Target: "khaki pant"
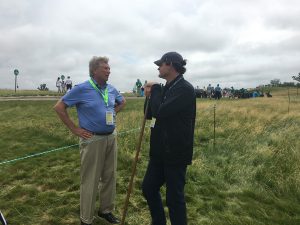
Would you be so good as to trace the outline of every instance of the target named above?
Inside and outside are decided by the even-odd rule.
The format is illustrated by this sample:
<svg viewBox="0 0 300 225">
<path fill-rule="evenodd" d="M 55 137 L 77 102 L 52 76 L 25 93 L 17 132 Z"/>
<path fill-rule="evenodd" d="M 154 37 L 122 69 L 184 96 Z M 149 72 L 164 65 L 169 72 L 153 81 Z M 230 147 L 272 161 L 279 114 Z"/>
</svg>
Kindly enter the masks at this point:
<svg viewBox="0 0 300 225">
<path fill-rule="evenodd" d="M 114 201 L 116 190 L 116 178 L 117 156 L 117 148 L 116 133 L 112 133 L 114 134 L 101 136 L 95 135 L 88 140 L 80 139 L 81 170 L 80 173 L 81 178 L 80 189 L 80 218 L 85 223 L 91 224 L 94 216 L 95 204 L 97 192 L 99 191 L 100 203 L 100 213 L 108 213 L 114 211 Z"/>
</svg>

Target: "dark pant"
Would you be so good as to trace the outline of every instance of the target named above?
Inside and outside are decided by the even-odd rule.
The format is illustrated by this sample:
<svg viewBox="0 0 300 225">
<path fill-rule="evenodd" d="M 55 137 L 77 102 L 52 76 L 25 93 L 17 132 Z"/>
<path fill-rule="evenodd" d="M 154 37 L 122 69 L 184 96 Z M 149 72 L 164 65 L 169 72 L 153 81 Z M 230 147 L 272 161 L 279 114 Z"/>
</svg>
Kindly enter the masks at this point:
<svg viewBox="0 0 300 225">
<path fill-rule="evenodd" d="M 222 96 L 220 91 L 216 91 L 215 94 L 215 99 L 220 99 Z"/>
<path fill-rule="evenodd" d="M 170 220 L 172 225 L 187 225 L 186 210 L 186 205 L 185 201 L 184 192 L 186 170 L 187 166 L 186 165 L 180 166 L 170 166 L 162 164 L 155 164 L 150 161 L 143 181 L 142 188 L 143 194 L 147 201 L 150 211 L 153 225 L 166 225 L 166 219 L 160 193 L 160 187 L 166 182 L 166 201 L 169 211 Z"/>
</svg>

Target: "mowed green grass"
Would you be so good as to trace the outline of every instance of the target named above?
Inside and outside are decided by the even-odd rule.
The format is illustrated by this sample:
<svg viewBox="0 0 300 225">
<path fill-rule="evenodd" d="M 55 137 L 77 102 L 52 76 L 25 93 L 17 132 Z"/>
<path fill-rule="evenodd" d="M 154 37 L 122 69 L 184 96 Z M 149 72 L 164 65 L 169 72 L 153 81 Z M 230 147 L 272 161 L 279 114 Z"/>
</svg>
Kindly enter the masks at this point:
<svg viewBox="0 0 300 225">
<path fill-rule="evenodd" d="M 198 99 L 194 155 L 193 165 L 189 166 L 187 175 L 186 194 L 189 225 L 220 225 L 275 224 L 287 225 L 300 224 L 300 98 L 293 94 L 290 99 L 290 106 L 287 96 L 281 93 L 277 96 L 273 93 L 274 98 L 261 98 L 241 100 L 231 100 L 223 99 L 219 101 Z M 79 224 L 79 153 L 78 146 L 76 146 L 38 156 L 0 165 L 0 209 L 10 224 Z M 78 140 L 61 123 L 52 109 L 54 101 L 14 101 L 10 102 L 0 102 L 0 144 L 1 162 L 53 149 L 76 144 Z M 121 216 L 129 180 L 138 137 L 143 115 L 143 99 L 128 99 L 126 108 L 117 116 L 118 130 L 118 169 L 116 213 Z M 147 124 L 134 187 L 125 223 L 131 225 L 150 224 L 150 217 L 147 205 L 141 194 L 140 187 L 147 164 L 149 147 L 149 128 Z M 216 105 L 216 138 L 214 147 L 213 135 L 214 105 Z M 70 116 L 76 120 L 76 109 L 70 109 Z M 107 224 L 103 221 L 95 219 L 94 224 Z M 165 188 L 161 190 L 165 197 Z"/>
<path fill-rule="evenodd" d="M 63 94 L 57 93 L 57 91 L 49 91 L 31 90 L 18 90 L 15 92 L 14 90 L 4 89 L 0 89 L 0 97 L 7 97 L 24 96 L 59 96 Z"/>
</svg>

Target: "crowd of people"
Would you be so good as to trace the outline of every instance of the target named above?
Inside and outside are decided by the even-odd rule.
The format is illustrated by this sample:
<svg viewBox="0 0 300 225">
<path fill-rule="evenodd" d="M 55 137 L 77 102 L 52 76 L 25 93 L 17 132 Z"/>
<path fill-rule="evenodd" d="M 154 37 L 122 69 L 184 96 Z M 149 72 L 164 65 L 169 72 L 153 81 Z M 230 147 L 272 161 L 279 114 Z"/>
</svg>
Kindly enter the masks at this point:
<svg viewBox="0 0 300 225">
<path fill-rule="evenodd" d="M 72 79 L 71 81 L 70 76 L 68 76 L 66 80 L 67 81 L 64 81 L 63 77 L 58 77 L 56 81 L 56 86 L 59 94 L 60 93 L 65 93 L 70 90 L 71 90 L 73 85 L 72 84 Z"/>
<path fill-rule="evenodd" d="M 224 91 L 226 90 L 222 90 L 222 89 L 218 83 L 216 87 L 214 87 L 210 84 L 206 87 L 208 88 L 203 87 L 205 88 L 201 89 L 197 86 L 195 89 L 196 96 L 199 98 L 206 98 L 213 99 L 211 98 L 217 99 L 221 99 L 223 95 L 224 97 Z"/>
<path fill-rule="evenodd" d="M 204 86 L 201 90 L 198 85 L 195 89 L 195 91 L 197 98 L 205 98 L 214 99 L 218 100 L 222 98 L 247 98 L 264 97 L 265 95 L 268 97 L 272 97 L 272 96 L 268 90 L 265 94 L 264 91 L 259 88 L 248 90 L 243 88 L 239 89 L 234 89 L 233 87 L 229 88 L 226 88 L 222 89 L 218 83 L 216 87 L 214 87 L 210 84 L 209 84 L 206 89 Z"/>
<path fill-rule="evenodd" d="M 145 93 L 145 87 L 147 83 L 147 81 L 146 79 L 143 86 L 142 81 L 141 83 L 140 79 L 137 79 L 137 80 L 134 86 L 132 92 L 133 90 L 134 95 L 135 93 L 137 97 L 144 97 Z"/>
</svg>

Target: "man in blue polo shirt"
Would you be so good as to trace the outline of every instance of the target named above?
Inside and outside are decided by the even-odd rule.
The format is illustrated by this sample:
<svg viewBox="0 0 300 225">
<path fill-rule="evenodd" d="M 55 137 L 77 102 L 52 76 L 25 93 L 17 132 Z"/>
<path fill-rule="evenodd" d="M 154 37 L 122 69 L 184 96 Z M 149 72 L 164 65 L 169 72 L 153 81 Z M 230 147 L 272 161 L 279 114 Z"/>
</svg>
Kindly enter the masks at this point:
<svg viewBox="0 0 300 225">
<path fill-rule="evenodd" d="M 94 215 L 96 196 L 99 188 L 100 202 L 100 208 L 98 212 L 98 216 L 116 225 L 120 221 L 111 213 L 114 209 L 114 201 L 116 189 L 116 180 L 117 148 L 115 126 L 115 115 L 125 106 L 125 99 L 113 86 L 107 83 L 110 73 L 109 59 L 106 57 L 95 57 L 90 60 L 89 65 L 90 79 L 76 86 L 58 101 L 54 108 L 61 120 L 70 130 L 74 134 L 80 137 L 80 143 L 81 167 L 80 172 L 81 179 L 80 188 L 80 213 L 81 225 L 87 225 L 92 224 Z M 79 123 L 79 127 L 71 120 L 67 112 L 67 107 L 76 106 Z"/>
</svg>

